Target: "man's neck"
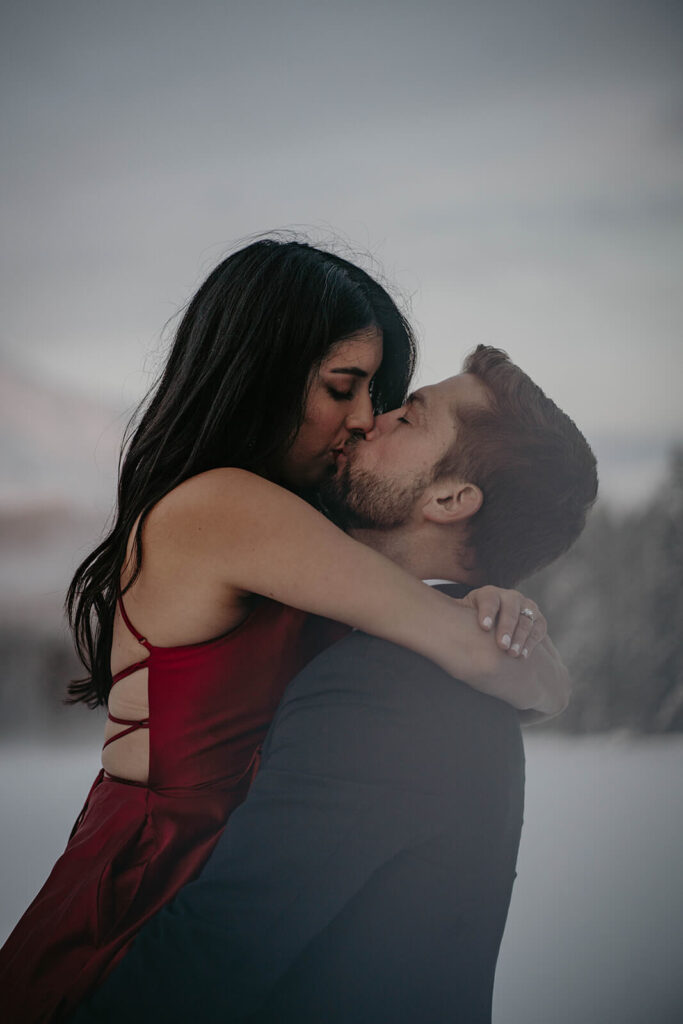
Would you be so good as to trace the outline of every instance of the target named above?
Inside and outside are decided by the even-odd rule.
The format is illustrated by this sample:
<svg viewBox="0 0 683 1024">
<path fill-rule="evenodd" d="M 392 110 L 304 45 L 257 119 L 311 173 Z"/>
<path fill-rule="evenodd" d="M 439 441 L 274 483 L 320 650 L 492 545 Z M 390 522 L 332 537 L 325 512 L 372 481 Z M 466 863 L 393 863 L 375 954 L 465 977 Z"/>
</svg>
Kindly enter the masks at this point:
<svg viewBox="0 0 683 1024">
<path fill-rule="evenodd" d="M 392 530 L 354 529 L 348 531 L 351 536 L 389 558 L 406 571 L 422 580 L 435 578 L 454 580 L 466 583 L 471 582 L 471 570 L 467 570 L 459 561 L 456 553 L 450 549 L 445 549 L 443 543 L 437 544 L 418 534 L 412 529 L 397 528 Z"/>
</svg>

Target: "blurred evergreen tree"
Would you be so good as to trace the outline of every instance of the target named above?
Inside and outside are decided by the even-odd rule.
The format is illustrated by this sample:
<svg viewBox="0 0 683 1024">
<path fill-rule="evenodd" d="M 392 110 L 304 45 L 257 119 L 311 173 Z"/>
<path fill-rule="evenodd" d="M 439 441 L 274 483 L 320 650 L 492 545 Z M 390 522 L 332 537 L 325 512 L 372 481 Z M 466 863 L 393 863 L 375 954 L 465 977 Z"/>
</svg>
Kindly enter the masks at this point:
<svg viewBox="0 0 683 1024">
<path fill-rule="evenodd" d="M 581 538 L 567 554 L 525 583 L 524 590 L 537 601 L 548 619 L 550 632 L 572 675 L 574 690 L 570 706 L 559 719 L 551 721 L 548 726 L 576 732 L 591 732 L 619 728 L 645 732 L 683 731 L 683 447 L 673 451 L 669 474 L 663 486 L 643 508 L 622 516 L 598 504 Z"/>
</svg>

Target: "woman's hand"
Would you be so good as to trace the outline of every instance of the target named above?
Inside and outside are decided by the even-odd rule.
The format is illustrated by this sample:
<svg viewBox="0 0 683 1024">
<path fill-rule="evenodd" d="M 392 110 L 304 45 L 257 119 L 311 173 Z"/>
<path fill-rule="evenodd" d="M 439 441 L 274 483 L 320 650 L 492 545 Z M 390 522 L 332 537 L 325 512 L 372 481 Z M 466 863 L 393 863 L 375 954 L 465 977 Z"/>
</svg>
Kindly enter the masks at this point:
<svg viewBox="0 0 683 1024">
<path fill-rule="evenodd" d="M 513 657 L 521 656 L 527 658 L 547 634 L 547 622 L 535 602 L 515 590 L 507 590 L 492 586 L 485 586 L 471 591 L 465 598 L 461 599 L 463 604 L 475 609 L 480 627 L 487 631 L 495 630 L 496 641 L 499 647 Z"/>
</svg>

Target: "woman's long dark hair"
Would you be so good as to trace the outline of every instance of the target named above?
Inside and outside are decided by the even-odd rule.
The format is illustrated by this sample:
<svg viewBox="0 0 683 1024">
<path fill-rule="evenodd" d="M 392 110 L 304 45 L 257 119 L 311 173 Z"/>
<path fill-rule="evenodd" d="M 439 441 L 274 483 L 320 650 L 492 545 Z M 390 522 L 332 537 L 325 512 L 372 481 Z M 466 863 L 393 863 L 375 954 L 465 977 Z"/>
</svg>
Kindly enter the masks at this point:
<svg viewBox="0 0 683 1024">
<path fill-rule="evenodd" d="M 110 654 L 117 594 L 129 536 L 138 517 L 131 585 L 141 569 L 141 526 L 155 503 L 185 480 L 215 467 L 233 466 L 268 474 L 290 445 L 302 421 L 310 374 L 337 341 L 364 327 L 375 325 L 383 330 L 383 361 L 371 388 L 377 412 L 401 405 L 415 365 L 415 341 L 409 325 L 384 288 L 358 267 L 336 255 L 299 241 L 261 239 L 232 254 L 218 265 L 195 294 L 184 313 L 162 374 L 127 426 L 119 464 L 118 499 L 114 523 L 104 541 L 79 565 L 67 592 L 66 607 L 78 654 L 89 675 L 70 684 L 70 702 L 82 701 L 93 707 L 106 703 L 111 685 Z"/>
</svg>

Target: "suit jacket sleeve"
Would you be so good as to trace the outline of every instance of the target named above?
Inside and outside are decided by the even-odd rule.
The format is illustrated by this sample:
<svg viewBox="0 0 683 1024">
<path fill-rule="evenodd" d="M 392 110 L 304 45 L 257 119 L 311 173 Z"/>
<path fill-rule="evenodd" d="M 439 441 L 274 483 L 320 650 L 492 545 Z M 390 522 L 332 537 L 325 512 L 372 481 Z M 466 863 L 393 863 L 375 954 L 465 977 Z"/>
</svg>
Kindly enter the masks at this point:
<svg viewBox="0 0 683 1024">
<path fill-rule="evenodd" d="M 425 908 L 438 898 L 442 918 L 463 941 L 449 944 L 454 960 L 478 943 L 494 965 L 509 900 L 521 823 L 524 756 L 515 711 L 454 681 L 433 664 L 406 650 L 357 632 L 318 657 L 290 685 L 268 736 L 259 772 L 245 804 L 233 814 L 202 875 L 144 927 L 127 956 L 73 1019 L 79 1024 L 89 1021 L 237 1021 L 267 1010 L 267 1000 L 279 991 L 294 993 L 318 940 L 338 933 L 340 920 L 363 930 L 365 915 L 377 920 L 393 902 L 395 935 L 408 931 L 416 911 L 415 899 L 400 899 L 400 893 L 419 891 Z M 421 959 L 429 958 L 429 943 L 425 938 Z M 478 938 L 477 920 L 488 922 Z M 427 875 L 438 883 L 425 885 Z"/>
</svg>

